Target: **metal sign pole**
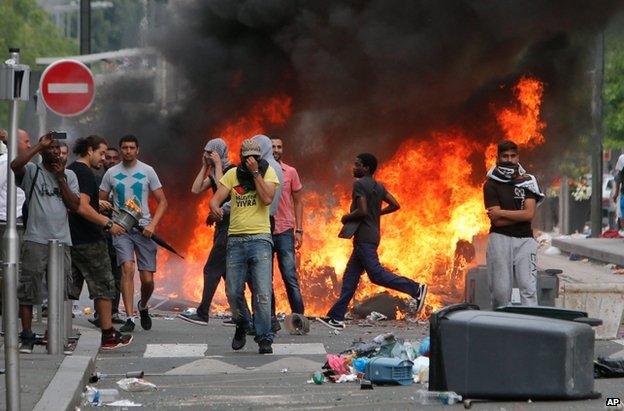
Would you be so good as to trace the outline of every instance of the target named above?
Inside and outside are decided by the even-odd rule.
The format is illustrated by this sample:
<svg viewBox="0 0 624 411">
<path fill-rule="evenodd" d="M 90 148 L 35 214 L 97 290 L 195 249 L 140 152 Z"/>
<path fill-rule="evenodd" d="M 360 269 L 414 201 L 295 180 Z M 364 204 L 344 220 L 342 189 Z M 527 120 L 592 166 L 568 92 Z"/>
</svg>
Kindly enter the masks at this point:
<svg viewBox="0 0 624 411">
<path fill-rule="evenodd" d="M 17 277 L 19 270 L 19 239 L 16 226 L 17 214 L 17 195 L 15 183 L 15 175 L 11 169 L 11 163 L 17 156 L 19 100 L 28 100 L 28 85 L 30 77 L 30 67 L 20 64 L 20 58 L 19 49 L 11 48 L 9 52 L 9 59 L 0 65 L 0 100 L 9 100 L 11 105 L 11 113 L 9 119 L 9 135 L 7 159 L 7 224 L 3 239 L 4 262 L 5 262 L 2 317 L 4 324 L 4 359 L 6 371 L 6 409 L 11 410 L 20 410 L 20 387 L 18 342 L 17 325 L 18 321 L 17 284 Z"/>
<path fill-rule="evenodd" d="M 7 410 L 20 410 L 20 386 L 18 340 L 18 312 L 17 289 L 19 266 L 19 240 L 16 227 L 16 191 L 15 176 L 10 166 L 17 155 L 19 100 L 28 100 L 29 94 L 28 88 L 30 68 L 20 64 L 20 58 L 19 49 L 11 48 L 9 52 L 9 59 L 0 65 L 0 100 L 10 100 L 10 108 L 7 168 L 7 225 L 3 240 L 3 247 L 5 262 L 3 297 L 3 309 L 5 364 L 6 372 L 5 381 Z"/>
</svg>

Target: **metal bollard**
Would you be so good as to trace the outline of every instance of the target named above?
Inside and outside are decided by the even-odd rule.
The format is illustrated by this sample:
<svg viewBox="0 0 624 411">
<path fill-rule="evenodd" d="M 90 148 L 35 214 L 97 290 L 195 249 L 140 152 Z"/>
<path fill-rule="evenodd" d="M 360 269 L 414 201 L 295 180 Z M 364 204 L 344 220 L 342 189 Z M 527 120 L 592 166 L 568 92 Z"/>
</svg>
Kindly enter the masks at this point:
<svg viewBox="0 0 624 411">
<path fill-rule="evenodd" d="M 53 355 L 58 355 L 62 353 L 64 348 L 62 343 L 63 329 L 61 324 L 62 320 L 62 311 L 61 309 L 63 300 L 59 291 L 63 288 L 60 283 L 59 260 L 63 258 L 59 256 L 61 249 L 59 246 L 60 242 L 56 239 L 51 239 L 48 244 L 49 248 L 47 273 L 48 285 L 48 341 L 47 346 L 48 354 Z"/>
</svg>

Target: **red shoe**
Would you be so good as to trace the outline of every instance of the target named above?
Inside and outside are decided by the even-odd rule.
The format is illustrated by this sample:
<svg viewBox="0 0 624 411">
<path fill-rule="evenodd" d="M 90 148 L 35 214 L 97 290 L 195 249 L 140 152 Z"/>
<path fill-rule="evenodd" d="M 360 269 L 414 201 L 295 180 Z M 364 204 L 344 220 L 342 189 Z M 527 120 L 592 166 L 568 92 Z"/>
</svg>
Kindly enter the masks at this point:
<svg viewBox="0 0 624 411">
<path fill-rule="evenodd" d="M 130 334 L 121 334 L 119 331 L 115 330 L 106 336 L 102 334 L 101 344 L 100 348 L 103 350 L 112 350 L 129 345 L 132 342 L 133 338 Z"/>
</svg>

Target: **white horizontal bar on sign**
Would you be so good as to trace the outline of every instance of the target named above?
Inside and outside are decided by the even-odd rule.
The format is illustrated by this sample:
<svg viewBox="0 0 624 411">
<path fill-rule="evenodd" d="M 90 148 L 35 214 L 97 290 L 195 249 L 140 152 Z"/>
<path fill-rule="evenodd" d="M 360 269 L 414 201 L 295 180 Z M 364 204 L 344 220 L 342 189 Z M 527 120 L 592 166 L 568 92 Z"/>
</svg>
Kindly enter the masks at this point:
<svg viewBox="0 0 624 411">
<path fill-rule="evenodd" d="M 88 93 L 89 88 L 87 83 L 48 83 L 48 93 L 53 94 L 59 93 L 84 94 Z"/>
</svg>

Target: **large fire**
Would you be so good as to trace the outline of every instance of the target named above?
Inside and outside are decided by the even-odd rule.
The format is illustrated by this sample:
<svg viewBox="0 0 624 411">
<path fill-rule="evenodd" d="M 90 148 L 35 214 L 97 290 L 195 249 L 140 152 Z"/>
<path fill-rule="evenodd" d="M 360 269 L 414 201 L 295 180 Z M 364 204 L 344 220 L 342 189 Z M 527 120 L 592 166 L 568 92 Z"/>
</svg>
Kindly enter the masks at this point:
<svg viewBox="0 0 624 411">
<path fill-rule="evenodd" d="M 382 264 L 402 275 L 430 285 L 426 314 L 432 310 L 462 299 L 465 270 L 469 263 L 455 252 L 459 240 L 472 241 L 473 236 L 484 232 L 490 227 L 483 204 L 480 178 L 474 178 L 471 160 L 480 155 L 487 167 L 494 163 L 495 144 L 477 139 L 460 130 L 452 130 L 408 137 L 389 160 L 381 164 L 376 176 L 399 201 L 401 208 L 398 212 L 382 218 L 382 240 L 379 252 Z M 339 239 L 340 217 L 348 211 L 350 200 L 350 185 L 337 185 L 320 192 L 305 191 L 304 200 L 304 246 L 298 254 L 299 278 L 308 315 L 323 315 L 336 299 L 340 290 L 341 278 L 352 248 L 350 241 Z M 544 142 L 543 131 L 546 125 L 539 119 L 543 85 L 536 79 L 522 78 L 513 89 L 515 100 L 511 105 L 495 110 L 494 116 L 505 137 L 511 139 L 523 147 L 534 147 Z M 159 278 L 183 271 L 182 297 L 197 301 L 201 299 L 203 283 L 202 269 L 212 244 L 213 229 L 204 225 L 210 194 L 205 194 L 195 208 L 193 239 L 183 254 L 187 256 L 184 262 L 170 258 L 164 251 L 159 254 Z M 220 128 L 215 135 L 220 135 L 227 141 L 234 161 L 242 140 L 273 126 L 285 123 L 289 119 L 291 101 L 289 97 L 280 96 L 260 102 L 245 116 Z M 277 266 L 274 277 L 277 311 L 290 312 L 283 284 Z M 385 290 L 373 284 L 363 275 L 356 301 Z M 224 288 L 221 283 L 211 308 L 216 311 L 227 310 Z M 305 185 L 307 176 L 301 176 Z"/>
</svg>

